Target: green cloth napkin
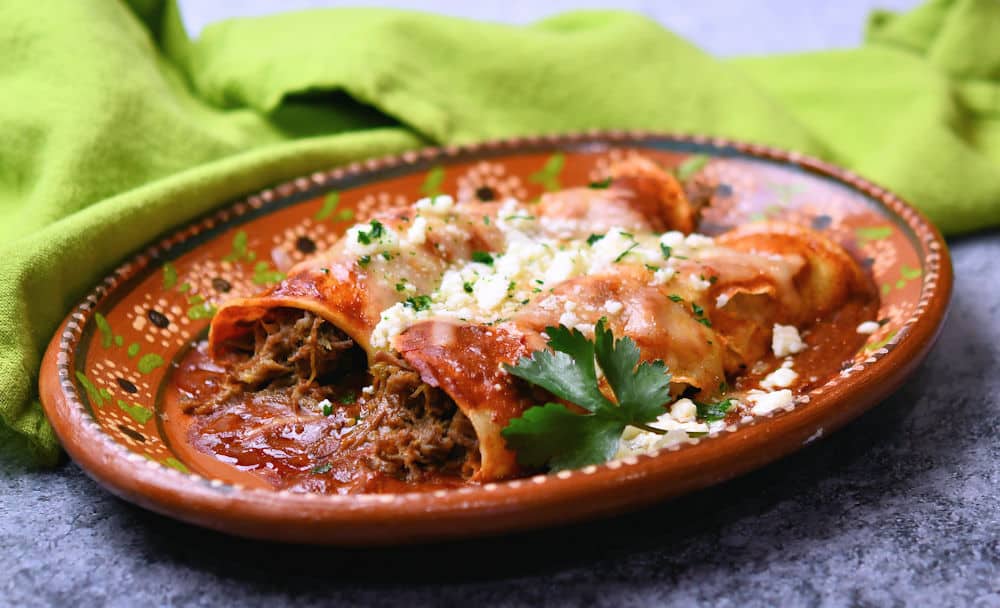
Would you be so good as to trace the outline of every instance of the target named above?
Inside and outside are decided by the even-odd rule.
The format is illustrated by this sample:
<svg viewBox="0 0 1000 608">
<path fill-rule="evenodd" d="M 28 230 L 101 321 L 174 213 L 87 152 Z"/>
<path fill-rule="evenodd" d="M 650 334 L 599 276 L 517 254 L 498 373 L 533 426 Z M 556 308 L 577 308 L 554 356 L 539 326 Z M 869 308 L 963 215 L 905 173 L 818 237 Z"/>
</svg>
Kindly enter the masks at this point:
<svg viewBox="0 0 1000 608">
<path fill-rule="evenodd" d="M 63 0 L 55 3 L 0 3 L 0 232 L 0 438 L 20 439 L 40 464 L 56 462 L 59 446 L 36 400 L 37 369 L 45 346 L 63 315 L 104 273 L 154 237 L 223 202 L 281 180 L 352 160 L 437 143 L 593 128 L 640 128 L 715 134 L 792 148 L 840 163 L 903 193 L 951 234 L 1000 223 L 1000 36 L 1000 4 L 992 0 L 937 0 L 904 15 L 874 14 L 865 45 L 855 50 L 719 61 L 643 17 L 621 12 L 574 12 L 521 28 L 392 10 L 340 9 L 227 21 L 207 28 L 196 42 L 186 38 L 175 5 L 161 1 Z"/>
</svg>

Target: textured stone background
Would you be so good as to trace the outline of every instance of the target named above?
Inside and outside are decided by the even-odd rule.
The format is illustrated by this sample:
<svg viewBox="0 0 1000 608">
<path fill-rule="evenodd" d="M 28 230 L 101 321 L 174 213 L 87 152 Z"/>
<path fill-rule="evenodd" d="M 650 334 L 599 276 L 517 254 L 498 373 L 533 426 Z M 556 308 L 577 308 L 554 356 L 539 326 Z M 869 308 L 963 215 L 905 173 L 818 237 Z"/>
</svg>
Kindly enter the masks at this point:
<svg viewBox="0 0 1000 608">
<path fill-rule="evenodd" d="M 274 545 L 229 538 L 157 516 L 110 496 L 68 462 L 55 471 L 32 471 L 0 446 L 0 602 L 12 605 L 297 605 L 589 605 L 593 606 L 672 605 L 757 606 L 790 605 L 1000 605 L 1000 439 L 1000 380 L 997 373 L 1000 347 L 1000 235 L 994 232 L 951 241 L 957 280 L 952 310 L 936 349 L 899 393 L 839 432 L 778 463 L 727 484 L 673 502 L 613 520 L 493 540 L 391 550 L 342 550 Z M 784 2 L 683 4 L 684 18 L 659 15 L 655 3 L 635 3 L 715 52 L 729 53 L 815 47 L 817 31 L 823 47 L 854 44 L 868 2 L 847 2 L 811 11 Z M 219 16 L 213 7 L 182 1 L 193 30 Z M 508 2 L 513 20 L 526 20 L 528 3 Z M 260 2 L 226 5 L 233 13 L 267 8 Z M 485 16 L 498 19 L 499 9 L 489 3 Z M 461 6 L 439 3 L 444 11 L 461 13 Z"/>
</svg>

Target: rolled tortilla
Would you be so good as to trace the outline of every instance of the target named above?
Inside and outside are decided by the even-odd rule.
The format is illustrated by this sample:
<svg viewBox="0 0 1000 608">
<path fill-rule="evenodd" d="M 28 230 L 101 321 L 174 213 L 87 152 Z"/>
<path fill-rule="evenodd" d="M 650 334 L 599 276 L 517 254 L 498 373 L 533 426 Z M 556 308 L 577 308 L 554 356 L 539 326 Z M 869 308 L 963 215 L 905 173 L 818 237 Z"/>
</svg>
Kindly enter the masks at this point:
<svg viewBox="0 0 1000 608">
<path fill-rule="evenodd" d="M 494 327 L 433 319 L 414 324 L 395 338 L 393 346 L 425 383 L 443 390 L 472 422 L 479 440 L 481 467 L 474 479 L 485 482 L 523 474 L 500 432 L 527 408 L 551 400 L 551 396 L 533 394 L 525 384 L 505 372 L 502 367 L 545 346 L 545 328 L 559 325 L 570 302 L 575 324 L 586 333 L 603 317 L 615 336 L 629 336 L 638 344 L 642 361 L 663 360 L 671 371 L 674 394 L 694 388 L 702 401 L 717 397 L 731 377 L 746 370 L 768 352 L 774 323 L 808 325 L 844 305 L 848 299 L 874 297 L 872 282 L 842 248 L 814 231 L 781 223 L 766 223 L 732 231 L 716 239 L 716 246 L 699 249 L 697 254 L 679 264 L 673 280 L 659 283 L 651 270 L 639 264 L 622 264 L 605 274 L 569 279 L 530 303 L 513 318 Z"/>
<path fill-rule="evenodd" d="M 247 335 L 257 324 L 279 309 L 305 310 L 333 324 L 366 352 L 370 360 L 376 354 L 370 338 L 382 312 L 394 304 L 435 290 L 447 265 L 470 260 L 473 253 L 505 250 L 504 222 L 530 208 L 543 234 L 560 238 L 582 238 L 615 226 L 647 231 L 665 229 L 691 231 L 696 210 L 689 204 L 676 178 L 653 163 L 638 158 L 611 166 L 612 178 L 606 188 L 574 188 L 546 194 L 539 204 L 511 212 L 511 204 L 501 201 L 484 203 L 474 202 L 454 204 L 448 196 L 377 214 L 371 222 L 353 227 L 333 247 L 291 268 L 286 279 L 257 296 L 230 300 L 220 307 L 210 326 L 209 349 L 215 359 L 224 356 L 232 343 Z M 380 237 L 370 236 L 376 224 L 382 227 Z M 370 241 L 366 244 L 357 242 L 360 237 Z"/>
</svg>

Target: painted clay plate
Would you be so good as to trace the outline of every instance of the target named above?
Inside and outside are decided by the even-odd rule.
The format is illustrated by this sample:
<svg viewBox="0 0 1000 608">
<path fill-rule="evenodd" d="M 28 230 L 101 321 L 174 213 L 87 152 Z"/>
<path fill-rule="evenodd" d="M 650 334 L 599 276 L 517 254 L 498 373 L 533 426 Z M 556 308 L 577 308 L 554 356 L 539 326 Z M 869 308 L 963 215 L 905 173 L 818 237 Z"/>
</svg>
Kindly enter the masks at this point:
<svg viewBox="0 0 1000 608">
<path fill-rule="evenodd" d="M 834 431 L 891 393 L 925 356 L 940 328 L 950 296 L 952 276 L 946 247 L 937 231 L 918 213 L 881 187 L 819 161 L 764 147 L 708 138 L 629 133 L 597 133 L 493 142 L 465 147 L 422 150 L 306 176 L 240 200 L 162 240 L 123 264 L 74 309 L 52 341 L 43 366 L 40 390 L 45 409 L 68 453 L 97 481 L 129 501 L 186 521 L 240 535 L 299 542 L 345 544 L 387 544 L 481 535 L 567 522 L 626 510 L 716 483 L 770 462 Z M 719 433 L 654 453 L 561 473 L 458 489 L 398 494 L 331 496 L 275 491 L 252 475 L 190 449 L 159 400 L 173 363 L 205 332 L 213 311 L 228 298 L 251 294 L 282 278 L 275 262 L 297 261 L 330 245 L 346 227 L 376 211 L 439 192 L 486 200 L 510 196 L 530 200 L 544 191 L 601 180 L 610 162 L 639 153 L 668 166 L 696 167 L 695 184 L 712 196 L 699 231 L 712 233 L 737 224 L 770 218 L 792 221 L 820 230 L 854 250 L 870 267 L 880 290 L 879 328 L 842 369 L 786 410 L 732 424 Z"/>
</svg>

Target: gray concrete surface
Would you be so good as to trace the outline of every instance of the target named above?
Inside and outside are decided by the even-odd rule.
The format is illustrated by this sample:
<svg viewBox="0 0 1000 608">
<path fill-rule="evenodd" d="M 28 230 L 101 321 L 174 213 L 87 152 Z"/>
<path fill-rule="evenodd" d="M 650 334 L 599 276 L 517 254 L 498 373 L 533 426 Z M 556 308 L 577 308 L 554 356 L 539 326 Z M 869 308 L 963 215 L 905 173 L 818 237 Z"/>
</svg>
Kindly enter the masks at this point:
<svg viewBox="0 0 1000 608">
<path fill-rule="evenodd" d="M 0 602 L 15 606 L 254 606 L 401 605 L 410 606 L 549 605 L 644 606 L 648 605 L 795 606 L 1000 605 L 1000 365 L 1000 234 L 994 232 L 951 241 L 957 280 L 952 310 L 936 349 L 900 392 L 843 430 L 778 463 L 727 484 L 641 512 L 605 521 L 491 540 L 388 550 L 343 550 L 275 545 L 230 538 L 159 517 L 110 496 L 68 462 L 53 471 L 34 471 L 12 456 L 7 437 L 0 437 Z M 789 2 L 761 3 L 749 23 L 759 23 L 768 10 L 786 36 L 808 46 L 794 20 L 781 20 L 778 9 Z M 826 33 L 829 40 L 851 40 L 857 33 L 841 24 Z M 749 39 L 753 27 L 733 29 L 730 36 Z M 693 13 L 692 22 L 704 19 L 694 3 L 682 4 Z M 713 37 L 688 33 L 709 47 Z M 846 2 L 854 13 L 868 2 Z"/>
</svg>

